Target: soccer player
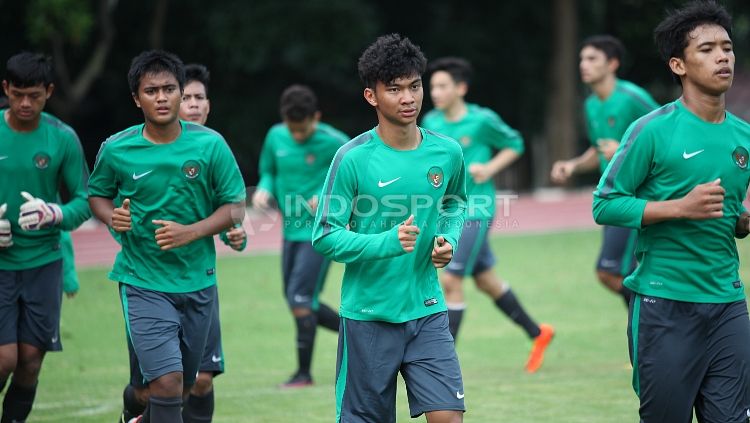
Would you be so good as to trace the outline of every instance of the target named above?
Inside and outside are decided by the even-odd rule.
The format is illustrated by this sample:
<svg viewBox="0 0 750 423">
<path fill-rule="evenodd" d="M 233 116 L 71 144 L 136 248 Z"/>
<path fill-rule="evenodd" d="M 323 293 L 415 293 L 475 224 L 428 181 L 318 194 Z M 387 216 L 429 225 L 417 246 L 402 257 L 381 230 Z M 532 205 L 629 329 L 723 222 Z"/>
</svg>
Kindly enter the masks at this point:
<svg viewBox="0 0 750 423">
<path fill-rule="evenodd" d="M 630 303 L 628 337 L 633 370 L 633 386 L 640 399 L 640 421 L 644 423 L 690 422 L 694 411 L 698 422 L 747 422 L 750 415 L 750 327 L 744 287 L 738 272 L 738 254 L 734 238 L 748 236 L 750 217 L 742 205 L 750 179 L 750 125 L 727 111 L 725 96 L 733 81 L 735 57 L 731 35 L 731 18 L 724 8 L 713 2 L 694 1 L 669 14 L 655 29 L 654 36 L 659 53 L 681 85 L 682 97 L 639 119 L 628 128 L 615 155 L 604 173 L 594 194 L 593 212 L 597 223 L 640 229 L 637 251 L 639 266 L 623 283 L 634 292 Z"/>
<path fill-rule="evenodd" d="M 582 81 L 592 90 L 584 105 L 589 137 L 591 145 L 582 155 L 573 159 L 555 162 L 551 171 L 551 178 L 554 183 L 566 183 L 573 175 L 598 170 L 604 171 L 618 146 L 624 132 L 633 121 L 656 108 L 657 104 L 647 92 L 633 83 L 617 78 L 616 74 L 625 51 L 619 40 L 609 35 L 595 35 L 584 40 L 579 64 Z M 610 290 L 622 296 L 627 306 L 631 295 L 630 290 L 622 284 L 623 279 L 633 271 L 637 264 L 634 254 L 637 233 L 634 229 L 605 225 L 603 229 L 603 239 L 596 265 L 596 275 L 600 282 Z"/>
<path fill-rule="evenodd" d="M 67 298 L 73 298 L 77 294 L 80 285 L 75 265 L 75 255 L 73 242 L 70 232 L 66 231 L 60 231 L 60 247 L 62 251 L 63 292 Z"/>
<path fill-rule="evenodd" d="M 338 313 L 318 300 L 329 265 L 329 260 L 313 249 L 311 241 L 313 222 L 320 192 L 328 169 L 336 152 L 348 139 L 346 135 L 320 120 L 321 115 L 314 92 L 308 86 L 292 85 L 284 90 L 280 99 L 280 111 L 282 122 L 271 127 L 266 136 L 260 158 L 260 180 L 253 198 L 253 206 L 263 209 L 268 207 L 270 198 L 275 198 L 283 216 L 283 234 L 282 267 L 284 295 L 296 323 L 296 343 L 298 363 L 297 371 L 281 386 L 285 388 L 305 387 L 313 383 L 310 370 L 317 325 L 338 332 L 339 326 Z"/>
<path fill-rule="evenodd" d="M 524 150 L 523 140 L 520 134 L 511 128 L 493 111 L 465 101 L 473 71 L 469 62 L 462 58 L 446 57 L 431 62 L 428 67 L 430 78 L 430 93 L 435 109 L 427 114 L 422 123 L 424 127 L 458 140 L 463 149 L 466 171 L 466 189 L 468 200 L 467 212 L 459 248 L 455 250 L 453 259 L 445 268 L 440 277 L 446 299 L 451 333 L 455 340 L 466 308 L 462 286 L 463 277 L 471 274 L 477 287 L 493 300 L 496 306 L 522 328 L 534 342 L 525 368 L 529 372 L 536 372 L 542 365 L 545 351 L 555 333 L 553 327 L 546 324 L 539 325 L 527 314 L 507 282 L 501 280 L 495 273 L 493 268 L 495 260 L 488 243 L 488 236 L 495 210 L 495 189 L 492 177 L 504 169 L 520 157 Z M 492 149 L 499 150 L 494 156 Z"/>
<path fill-rule="evenodd" d="M 178 57 L 168 52 L 154 50 L 144 52 L 134 58 L 128 73 L 128 82 L 136 105 L 143 110 L 145 122 L 115 134 L 102 144 L 89 183 L 89 201 L 94 214 L 119 234 L 122 248 L 108 277 L 119 283 L 128 336 L 150 391 L 149 403 L 142 420 L 163 423 L 182 422 L 182 396 L 194 383 L 203 353 L 216 299 L 215 251 L 212 236 L 233 225 L 233 217 L 242 213 L 245 187 L 234 157 L 223 138 L 216 132 L 201 125 L 180 121 L 178 117 L 185 79 L 184 66 Z"/>
<path fill-rule="evenodd" d="M 8 99 L 8 109 L 3 109 L 0 124 L 0 172 L 3 176 L 0 185 L 0 391 L 4 388 L 12 372 L 12 380 L 4 398 L 1 422 L 24 422 L 31 411 L 37 388 L 38 378 L 46 352 L 62 350 L 59 331 L 63 269 L 59 232 L 76 228 L 90 216 L 86 191 L 88 172 L 80 142 L 74 130 L 56 118 L 42 111 L 53 92 L 51 60 L 43 55 L 25 52 L 12 56 L 7 62 L 6 73 L 2 83 L 4 92 Z M 57 204 L 61 184 L 70 192 L 70 201 L 65 204 Z"/>
<path fill-rule="evenodd" d="M 466 199 L 464 162 L 459 144 L 449 138 L 416 126 L 424 95 L 421 77 L 427 65 L 422 51 L 408 39 L 396 33 L 380 37 L 363 52 L 358 63 L 359 76 L 363 83 L 365 100 L 376 110 L 378 125 L 347 143 L 337 152 L 326 179 L 315 221 L 313 244 L 317 250 L 334 260 L 347 263 L 342 283 L 336 386 L 337 422 L 356 423 L 395 423 L 397 375 L 400 371 L 406 385 L 411 417 L 425 414 L 429 423 L 454 423 L 463 421 L 464 395 L 461 371 L 448 325 L 447 309 L 436 272 L 450 261 L 463 227 Z"/>
<path fill-rule="evenodd" d="M 183 422 L 211 422 L 214 408 L 214 395 L 213 378 L 224 372 L 224 359 L 221 338 L 218 295 L 205 348 L 201 361 L 198 376 L 183 407 Z M 185 82 L 179 116 L 183 120 L 205 125 L 210 111 L 210 102 L 208 96 L 208 86 L 211 75 L 204 65 L 188 63 L 185 67 Z M 144 384 L 138 361 L 133 348 L 129 343 L 130 367 L 131 374 L 130 381 L 123 393 L 123 410 L 118 422 L 127 423 L 130 419 L 142 414 L 148 401 L 148 386 Z M 246 247 L 247 241 L 246 234 L 240 223 L 236 222 L 232 230 L 221 232 L 220 239 L 236 251 L 241 251 Z"/>
</svg>

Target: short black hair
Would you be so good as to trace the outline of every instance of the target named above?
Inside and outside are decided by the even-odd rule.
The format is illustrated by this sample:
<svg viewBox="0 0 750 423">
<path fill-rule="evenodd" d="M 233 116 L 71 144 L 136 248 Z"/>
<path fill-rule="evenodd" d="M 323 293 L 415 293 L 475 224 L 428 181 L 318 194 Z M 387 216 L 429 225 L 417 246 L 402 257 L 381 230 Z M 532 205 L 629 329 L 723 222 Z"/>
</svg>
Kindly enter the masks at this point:
<svg viewBox="0 0 750 423">
<path fill-rule="evenodd" d="M 465 59 L 457 57 L 443 57 L 433 61 L 428 64 L 427 71 L 430 74 L 440 71 L 448 72 L 456 84 L 462 82 L 469 85 L 473 76 L 473 66 Z"/>
<path fill-rule="evenodd" d="M 616 59 L 620 62 L 622 62 L 625 53 L 625 49 L 621 41 L 617 38 L 611 35 L 605 34 L 601 34 L 599 35 L 595 35 L 585 38 L 581 44 L 581 49 L 589 46 L 601 51 L 604 52 L 605 56 L 608 60 Z"/>
<path fill-rule="evenodd" d="M 137 56 L 133 58 L 128 74 L 128 81 L 131 93 L 136 94 L 138 90 L 141 80 L 145 75 L 166 72 L 172 74 L 177 80 L 181 91 L 183 90 L 185 82 L 185 68 L 182 62 L 178 56 L 172 53 L 161 50 L 149 50 L 141 53 Z"/>
<path fill-rule="evenodd" d="M 654 29 L 654 40 L 662 60 L 667 63 L 673 57 L 684 59 L 684 52 L 689 43 L 689 34 L 698 27 L 705 24 L 722 26 L 727 32 L 730 38 L 732 37 L 732 19 L 726 9 L 714 1 L 694 0 L 680 9 L 668 11 L 666 18 Z"/>
<path fill-rule="evenodd" d="M 398 34 L 394 33 L 387 35 L 381 36 L 364 51 L 358 61 L 358 70 L 361 81 L 368 88 L 374 88 L 378 81 L 388 84 L 401 77 L 420 76 L 425 72 L 427 59 L 419 48 L 408 39 Z"/>
<path fill-rule="evenodd" d="M 280 100 L 280 111 L 282 119 L 294 122 L 300 122 L 314 115 L 319 109 L 316 95 L 310 87 L 304 85 L 296 84 L 288 87 L 283 91 Z"/>
<path fill-rule="evenodd" d="M 186 85 L 194 81 L 201 83 L 205 87 L 206 96 L 208 96 L 208 87 L 210 80 L 210 73 L 205 65 L 194 63 L 185 65 L 185 85 Z"/>
<path fill-rule="evenodd" d="M 48 88 L 52 81 L 53 75 L 51 58 L 42 54 L 27 52 L 21 52 L 9 58 L 6 65 L 6 70 L 5 79 L 8 83 L 20 88 L 36 86 L 41 84 Z"/>
</svg>

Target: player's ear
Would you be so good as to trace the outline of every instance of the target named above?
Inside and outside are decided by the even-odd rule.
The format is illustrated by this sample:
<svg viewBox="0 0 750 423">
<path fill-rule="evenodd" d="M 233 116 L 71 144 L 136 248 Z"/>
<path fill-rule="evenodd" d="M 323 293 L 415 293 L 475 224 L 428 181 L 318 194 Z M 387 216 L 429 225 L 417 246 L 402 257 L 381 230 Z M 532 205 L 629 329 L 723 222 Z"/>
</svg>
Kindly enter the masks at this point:
<svg viewBox="0 0 750 423">
<path fill-rule="evenodd" d="M 616 58 L 610 58 L 612 59 L 608 59 L 607 64 L 608 70 L 612 73 L 616 73 L 620 65 L 620 60 Z"/>
<path fill-rule="evenodd" d="M 51 96 L 54 91 L 55 87 L 56 86 L 52 83 L 50 83 L 46 88 L 46 99 L 48 100 Z"/>
<path fill-rule="evenodd" d="M 8 91 L 9 87 L 7 80 L 3 80 L 2 83 L 3 90 L 6 97 L 10 96 L 9 95 Z"/>
<path fill-rule="evenodd" d="M 364 93 L 364 97 L 367 102 L 374 107 L 377 107 L 378 103 L 376 98 L 375 95 L 374 89 L 369 88 L 365 88 Z"/>
<path fill-rule="evenodd" d="M 459 82 L 457 85 L 457 89 L 459 96 L 463 97 L 464 96 L 467 94 L 468 90 L 468 84 L 465 82 Z"/>
<path fill-rule="evenodd" d="M 141 106 L 137 93 L 131 93 L 133 99 L 135 103 L 138 108 L 141 108 Z"/>
<path fill-rule="evenodd" d="M 671 57 L 668 64 L 672 72 L 678 76 L 684 76 L 686 73 L 685 65 L 684 61 L 680 58 L 676 57 Z"/>
</svg>

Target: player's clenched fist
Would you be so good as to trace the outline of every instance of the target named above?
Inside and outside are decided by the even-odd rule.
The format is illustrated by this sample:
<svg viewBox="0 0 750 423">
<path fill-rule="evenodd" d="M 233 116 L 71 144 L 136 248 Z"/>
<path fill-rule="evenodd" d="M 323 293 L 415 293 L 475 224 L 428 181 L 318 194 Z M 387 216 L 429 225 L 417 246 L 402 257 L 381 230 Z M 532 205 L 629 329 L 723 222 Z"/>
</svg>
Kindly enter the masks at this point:
<svg viewBox="0 0 750 423">
<path fill-rule="evenodd" d="M 163 250 L 168 250 L 188 244 L 197 238 L 197 236 L 190 226 L 177 223 L 172 221 L 160 220 L 152 220 L 153 224 L 162 226 L 155 231 L 155 238 L 162 251 Z"/>
<path fill-rule="evenodd" d="M 431 257 L 434 267 L 439 268 L 445 267 L 449 263 L 452 258 L 453 252 L 453 246 L 445 240 L 444 236 L 436 236 L 435 239 L 432 253 Z"/>
<path fill-rule="evenodd" d="M 59 205 L 52 203 L 48 203 L 39 198 L 36 198 L 28 192 L 22 191 L 21 196 L 27 201 L 20 206 L 18 223 L 21 228 L 28 231 L 43 229 L 58 224 L 62 221 L 63 215 Z"/>
<path fill-rule="evenodd" d="M 226 233 L 228 239 L 230 244 L 230 247 L 236 251 L 241 251 L 245 243 L 247 236 L 245 231 L 243 227 L 239 226 L 238 227 L 234 227 Z"/>
<path fill-rule="evenodd" d="M 702 184 L 696 186 L 684 197 L 680 201 L 681 216 L 686 219 L 699 220 L 717 218 L 723 217 L 723 205 L 725 193 L 725 189 L 720 185 L 721 179 L 719 178 L 711 182 Z"/>
<path fill-rule="evenodd" d="M 400 225 L 398 231 L 398 238 L 401 245 L 404 250 L 408 253 L 413 251 L 415 247 L 416 243 L 417 236 L 419 233 L 419 228 L 413 224 L 414 220 L 414 215 L 410 215 L 409 218 Z"/>
<path fill-rule="evenodd" d="M 8 248 L 13 245 L 10 220 L 6 219 L 2 219 L 7 209 L 7 204 L 3 203 L 0 207 L 0 248 Z"/>
<path fill-rule="evenodd" d="M 123 202 L 121 206 L 113 209 L 112 220 L 112 228 L 117 232 L 126 232 L 132 230 L 132 219 L 130 209 L 130 200 L 126 198 Z"/>
</svg>

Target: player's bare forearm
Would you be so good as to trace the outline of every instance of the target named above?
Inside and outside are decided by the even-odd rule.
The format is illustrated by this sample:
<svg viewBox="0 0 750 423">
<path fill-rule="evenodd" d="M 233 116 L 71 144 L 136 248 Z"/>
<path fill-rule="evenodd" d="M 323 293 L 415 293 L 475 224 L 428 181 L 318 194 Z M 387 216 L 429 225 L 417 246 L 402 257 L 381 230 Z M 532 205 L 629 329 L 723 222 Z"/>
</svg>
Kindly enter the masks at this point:
<svg viewBox="0 0 750 423">
<path fill-rule="evenodd" d="M 517 151 L 509 148 L 505 148 L 496 154 L 487 164 L 490 173 L 490 177 L 493 176 L 506 168 L 521 157 L 521 154 Z"/>
<path fill-rule="evenodd" d="M 237 203 L 231 203 L 225 204 L 216 209 L 210 216 L 189 226 L 196 233 L 197 239 L 218 234 L 219 233 L 232 227 L 234 223 L 232 210 L 244 210 L 245 206 L 244 201 Z"/>
<path fill-rule="evenodd" d="M 571 160 L 574 164 L 573 170 L 573 174 L 585 173 L 593 171 L 599 168 L 599 160 L 598 153 L 597 149 L 593 147 L 589 147 L 582 155 Z"/>
<path fill-rule="evenodd" d="M 747 237 L 748 234 L 750 234 L 750 213 L 744 211 L 738 218 L 735 228 L 735 237 L 742 239 L 743 238 Z"/>
<path fill-rule="evenodd" d="M 108 226 L 112 227 L 112 218 L 114 207 L 112 199 L 102 197 L 98 197 L 90 196 L 88 199 L 89 206 L 94 216 L 99 220 Z"/>
</svg>

